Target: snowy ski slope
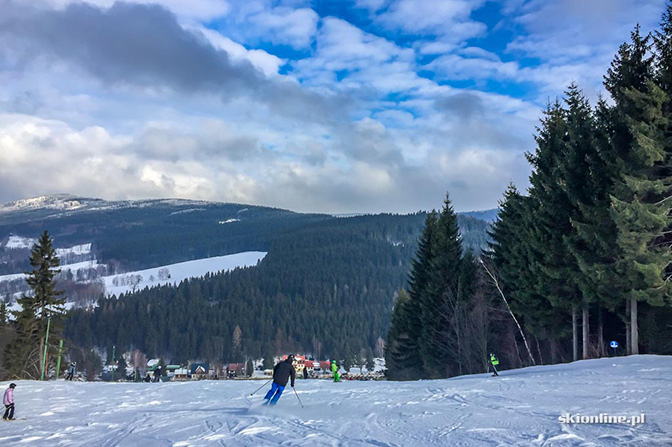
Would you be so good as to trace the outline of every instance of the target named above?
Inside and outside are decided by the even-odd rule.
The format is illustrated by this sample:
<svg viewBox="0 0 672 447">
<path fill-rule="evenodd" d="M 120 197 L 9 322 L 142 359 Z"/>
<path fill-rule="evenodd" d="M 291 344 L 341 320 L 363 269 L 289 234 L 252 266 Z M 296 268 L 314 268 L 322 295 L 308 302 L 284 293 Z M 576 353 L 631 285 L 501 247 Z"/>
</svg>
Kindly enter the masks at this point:
<svg viewBox="0 0 672 447">
<path fill-rule="evenodd" d="M 17 417 L 26 416 L 26 420 L 0 423 L 0 445 L 5 446 L 280 446 L 668 446 L 672 446 L 672 357 L 651 356 L 582 361 L 564 365 L 536 367 L 505 372 L 497 379 L 484 374 L 444 380 L 397 383 L 387 382 L 343 382 L 339 384 L 317 380 L 297 380 L 296 388 L 303 404 L 302 409 L 290 387 L 274 409 L 259 406 L 264 390 L 250 398 L 249 394 L 263 383 L 259 381 L 211 381 L 154 384 L 37 382 L 19 381 L 15 393 Z M 565 412 L 589 416 L 601 414 L 633 416 L 645 413 L 646 422 L 637 426 L 600 424 L 594 425 L 561 424 L 557 418 Z"/>
</svg>

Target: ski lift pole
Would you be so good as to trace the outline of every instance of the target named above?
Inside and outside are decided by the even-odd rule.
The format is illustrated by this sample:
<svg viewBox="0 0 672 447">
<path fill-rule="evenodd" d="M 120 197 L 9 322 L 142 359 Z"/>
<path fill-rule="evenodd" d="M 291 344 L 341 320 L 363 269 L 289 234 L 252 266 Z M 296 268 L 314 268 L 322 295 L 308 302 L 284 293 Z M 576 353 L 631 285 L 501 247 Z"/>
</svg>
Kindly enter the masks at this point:
<svg viewBox="0 0 672 447">
<path fill-rule="evenodd" d="M 299 401 L 301 408 L 304 408 L 296 390 L 293 386 L 292 388 L 293 390 L 298 401 Z"/>
<path fill-rule="evenodd" d="M 272 380 L 274 379 L 270 379 L 266 382 L 256 390 L 252 393 L 249 395 L 251 396 L 255 394 L 265 386 Z"/>
<path fill-rule="evenodd" d="M 59 347 L 57 363 L 56 374 L 56 378 L 58 381 L 60 369 L 61 359 L 63 344 L 63 340 L 61 339 L 59 343 Z"/>
<path fill-rule="evenodd" d="M 47 354 L 48 340 L 50 325 L 50 321 L 51 317 L 49 315 L 47 322 L 47 328 L 45 338 L 44 355 L 42 365 L 41 377 L 40 380 L 44 380 L 44 376 L 46 365 L 46 358 Z"/>
</svg>

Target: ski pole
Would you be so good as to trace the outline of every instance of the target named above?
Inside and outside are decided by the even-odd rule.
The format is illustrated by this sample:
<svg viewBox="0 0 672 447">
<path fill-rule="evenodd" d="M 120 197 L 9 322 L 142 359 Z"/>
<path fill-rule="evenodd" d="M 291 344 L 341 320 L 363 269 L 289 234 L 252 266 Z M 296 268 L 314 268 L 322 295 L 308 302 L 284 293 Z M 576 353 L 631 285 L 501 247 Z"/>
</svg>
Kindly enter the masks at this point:
<svg viewBox="0 0 672 447">
<path fill-rule="evenodd" d="M 301 407 L 303 408 L 302 402 L 301 401 L 295 388 L 292 387 L 292 389 L 293 389 L 296 396 L 299 402 Z"/>
<path fill-rule="evenodd" d="M 250 396 L 254 395 L 255 394 L 265 386 L 272 380 L 274 379 L 270 379 L 257 389 L 257 390 L 250 394 Z"/>
</svg>

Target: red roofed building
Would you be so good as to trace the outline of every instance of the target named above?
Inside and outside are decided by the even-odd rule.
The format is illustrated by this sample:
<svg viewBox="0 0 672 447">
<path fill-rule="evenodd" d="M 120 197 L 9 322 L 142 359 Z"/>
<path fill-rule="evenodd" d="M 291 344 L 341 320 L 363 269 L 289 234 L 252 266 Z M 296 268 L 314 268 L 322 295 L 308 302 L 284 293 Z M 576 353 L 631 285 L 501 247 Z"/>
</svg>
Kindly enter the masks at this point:
<svg viewBox="0 0 672 447">
<path fill-rule="evenodd" d="M 227 365 L 227 378 L 230 378 L 241 377 L 245 374 L 245 370 L 246 366 L 244 363 L 231 363 Z"/>
</svg>

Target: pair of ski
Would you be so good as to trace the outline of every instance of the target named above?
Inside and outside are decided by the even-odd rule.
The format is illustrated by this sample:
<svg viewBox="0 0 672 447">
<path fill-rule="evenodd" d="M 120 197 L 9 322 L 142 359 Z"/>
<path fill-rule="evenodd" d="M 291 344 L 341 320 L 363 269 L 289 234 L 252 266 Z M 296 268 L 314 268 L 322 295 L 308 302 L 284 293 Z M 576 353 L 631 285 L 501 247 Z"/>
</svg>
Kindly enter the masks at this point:
<svg viewBox="0 0 672 447">
<path fill-rule="evenodd" d="M 255 394 L 265 386 L 266 386 L 274 379 L 271 379 L 268 381 L 252 393 L 249 395 L 251 396 Z M 296 397 L 302 409 L 304 407 L 296 391 L 292 385 L 292 390 L 293 390 Z M 270 406 L 272 405 L 267 405 L 267 403 L 266 403 L 264 405 Z"/>
</svg>

